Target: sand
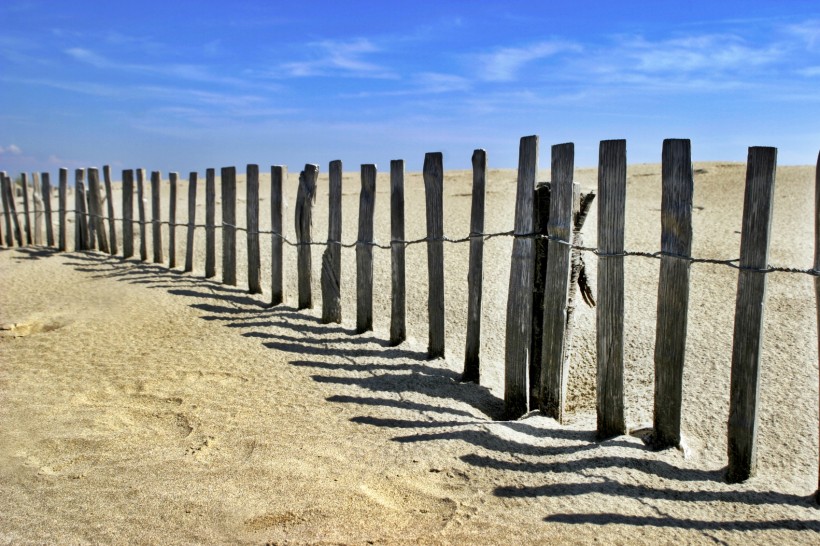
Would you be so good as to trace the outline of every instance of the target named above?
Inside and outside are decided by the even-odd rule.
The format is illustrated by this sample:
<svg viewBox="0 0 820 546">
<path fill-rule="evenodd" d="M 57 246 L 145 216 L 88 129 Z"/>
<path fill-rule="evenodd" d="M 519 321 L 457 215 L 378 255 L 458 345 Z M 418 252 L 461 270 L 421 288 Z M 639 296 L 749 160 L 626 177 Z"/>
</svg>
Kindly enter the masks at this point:
<svg viewBox="0 0 820 546">
<path fill-rule="evenodd" d="M 818 358 L 813 276 L 769 273 L 761 379 L 757 476 L 742 484 L 725 483 L 729 377 L 737 271 L 722 265 L 693 264 L 683 404 L 684 450 L 652 451 L 641 439 L 652 421 L 653 371 L 658 260 L 634 257 L 626 259 L 626 409 L 631 435 L 595 442 L 595 311 L 580 304 L 576 317 L 567 425 L 532 413 L 517 421 L 502 421 L 504 327 L 511 243 L 508 237 L 486 242 L 481 385 L 459 383 L 465 340 L 468 244 L 445 245 L 447 358 L 427 361 L 426 250 L 422 244 L 408 247 L 408 341 L 389 348 L 390 252 L 375 250 L 375 332 L 355 336 L 355 251 L 343 250 L 342 325 L 320 324 L 319 247 L 313 252 L 315 310 L 296 311 L 295 249 L 285 247 L 286 303 L 269 309 L 270 238 L 263 235 L 263 295 L 246 294 L 244 233 L 238 233 L 238 287 L 204 279 L 204 231 L 197 233 L 195 271 L 183 274 L 185 235 L 177 230 L 178 269 L 95 253 L 61 253 L 42 247 L 0 250 L 0 413 L 0 543 L 498 544 L 521 543 L 816 543 L 820 529 L 820 511 L 811 499 L 818 484 Z M 736 163 L 696 163 L 693 256 L 724 259 L 738 257 L 745 167 Z M 778 169 L 770 264 L 806 268 L 812 266 L 814 167 L 782 167 Z M 660 165 L 634 165 L 629 167 L 626 246 L 632 251 L 660 249 Z M 516 172 L 491 170 L 487 185 L 487 232 L 512 230 Z M 445 234 L 460 238 L 469 232 L 471 173 L 447 171 L 445 178 Z M 424 194 L 420 174 L 407 174 L 407 238 L 424 237 Z M 355 240 L 358 206 L 358 172 L 344 177 L 344 242 Z M 389 241 L 389 183 L 379 174 L 375 234 L 381 244 Z M 321 176 L 313 230 L 317 240 L 327 237 L 327 177 Z M 285 226 L 292 239 L 296 176 L 291 173 L 286 188 Z M 269 229 L 269 176 L 262 181 L 262 229 Z M 587 245 L 596 244 L 597 217 L 594 206 L 584 230 Z M 595 189 L 596 169 L 575 172 L 584 190 Z M 179 190 L 178 221 L 186 221 L 185 182 Z M 586 256 L 592 287 L 596 286 L 596 257 Z M 244 185 L 240 177 L 238 213 L 244 224 Z M 119 184 L 113 195 L 119 211 Z"/>
</svg>

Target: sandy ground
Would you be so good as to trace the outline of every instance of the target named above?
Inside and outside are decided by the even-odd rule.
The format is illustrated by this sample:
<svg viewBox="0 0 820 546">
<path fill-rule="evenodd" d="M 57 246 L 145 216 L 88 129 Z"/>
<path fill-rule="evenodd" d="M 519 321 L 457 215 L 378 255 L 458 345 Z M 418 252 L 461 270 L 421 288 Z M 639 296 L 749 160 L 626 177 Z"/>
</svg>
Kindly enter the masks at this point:
<svg viewBox="0 0 820 546">
<path fill-rule="evenodd" d="M 736 270 L 720 265 L 692 265 L 683 413 L 684 450 L 651 451 L 640 438 L 651 422 L 658 260 L 634 257 L 626 259 L 626 408 L 631 435 L 595 442 L 595 309 L 578 307 L 570 383 L 568 425 L 533 414 L 514 422 L 497 421 L 502 409 L 504 328 L 511 241 L 501 237 L 486 242 L 481 386 L 459 383 L 464 351 L 468 244 L 446 245 L 447 359 L 426 361 L 427 277 L 424 245 L 408 247 L 408 342 L 389 348 L 390 253 L 375 250 L 375 332 L 355 336 L 355 251 L 343 250 L 343 325 L 320 325 L 319 248 L 313 249 L 315 310 L 296 311 L 295 250 L 286 246 L 286 304 L 269 309 L 270 238 L 263 237 L 263 295 L 246 294 L 245 233 L 238 233 L 238 287 L 204 279 L 204 229 L 197 232 L 195 272 L 183 275 L 185 232 L 177 229 L 177 269 L 95 253 L 61 253 L 42 247 L 0 250 L 0 366 L 0 543 L 392 543 L 632 543 L 817 543 L 820 511 L 810 498 L 817 486 L 818 422 L 818 359 L 813 277 L 801 274 L 769 274 L 762 371 L 757 475 L 746 483 L 729 485 L 724 479 Z M 738 256 L 745 167 L 735 163 L 696 164 L 693 256 L 731 259 Z M 814 167 L 785 167 L 778 169 L 770 264 L 806 268 L 812 266 Z M 656 251 L 660 243 L 660 165 L 633 165 L 628 171 L 627 248 Z M 447 171 L 445 178 L 445 234 L 460 238 L 469 232 L 471 173 Z M 492 170 L 488 180 L 486 232 L 512 230 L 515 172 Z M 407 237 L 424 237 L 424 194 L 420 174 L 407 174 Z M 358 208 L 358 172 L 344 175 L 344 242 L 355 240 Z M 389 242 L 389 183 L 379 174 L 375 233 L 380 243 Z M 326 238 L 327 177 L 321 176 L 314 225 L 315 239 Z M 292 238 L 297 175 L 291 172 L 286 189 L 286 234 Z M 262 229 L 269 229 L 269 176 L 262 181 Z M 595 169 L 581 169 L 575 175 L 585 191 L 596 187 Z M 596 244 L 597 215 L 594 207 L 584 231 L 587 245 Z M 187 181 L 180 183 L 177 221 L 186 222 Z M 201 180 L 197 221 L 204 222 L 204 184 Z M 244 185 L 240 179 L 238 213 L 244 226 Z M 596 258 L 586 257 L 594 289 Z M 167 265 L 167 229 L 162 233 Z"/>
</svg>

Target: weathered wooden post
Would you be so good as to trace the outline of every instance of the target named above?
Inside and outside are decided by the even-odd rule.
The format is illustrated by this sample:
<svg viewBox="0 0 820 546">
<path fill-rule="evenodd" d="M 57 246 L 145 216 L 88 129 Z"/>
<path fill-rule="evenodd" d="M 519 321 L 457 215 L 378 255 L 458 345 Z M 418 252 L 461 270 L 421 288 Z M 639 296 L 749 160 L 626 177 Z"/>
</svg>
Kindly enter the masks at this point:
<svg viewBox="0 0 820 546">
<path fill-rule="evenodd" d="M 151 176 L 152 210 L 152 228 L 153 260 L 154 263 L 161 263 L 164 261 L 162 249 L 161 224 L 161 173 L 158 171 L 152 171 Z"/>
<path fill-rule="evenodd" d="M 137 192 L 140 240 L 140 257 L 141 261 L 146 261 L 148 257 L 147 254 L 147 229 L 146 222 L 145 199 L 144 180 L 146 176 L 146 170 L 141 168 L 136 170 L 137 180 Z"/>
<path fill-rule="evenodd" d="M 652 441 L 656 448 L 677 447 L 681 440 L 682 387 L 686 340 L 689 288 L 690 262 L 692 239 L 693 177 L 690 140 L 668 139 L 663 142 L 662 161 L 662 228 L 661 249 L 662 253 L 658 291 L 657 318 L 655 353 L 654 429 Z"/>
<path fill-rule="evenodd" d="M 764 147 L 750 147 L 748 156 L 742 227 L 738 283 L 734 329 L 731 375 L 730 410 L 728 424 L 728 466 L 727 479 L 731 482 L 743 481 L 754 475 L 756 464 L 757 407 L 759 388 L 759 368 L 762 349 L 762 329 L 765 303 L 766 273 L 759 271 L 768 267 L 768 253 L 776 168 L 776 148 Z"/>
<path fill-rule="evenodd" d="M 223 266 L 222 279 L 223 284 L 236 286 L 236 167 L 223 167 L 221 171 L 222 218 L 222 262 Z"/>
<path fill-rule="evenodd" d="M 211 278 L 216 276 L 216 248 L 215 225 L 215 211 L 216 207 L 215 194 L 215 169 L 209 167 L 206 171 L 206 249 L 205 278 Z"/>
<path fill-rule="evenodd" d="M 535 187 L 533 200 L 533 233 L 537 236 L 534 242 L 532 309 L 530 353 L 529 358 L 529 408 L 536 408 L 540 406 L 539 398 L 540 394 L 543 339 L 544 301 L 546 285 L 546 275 L 548 260 L 548 228 L 551 186 L 549 182 L 538 182 Z"/>
<path fill-rule="evenodd" d="M 300 173 L 295 216 L 295 226 L 297 242 L 298 299 L 298 309 L 313 308 L 312 293 L 312 263 L 311 259 L 312 225 L 312 207 L 316 197 L 317 182 L 319 169 L 318 165 L 306 164 L 304 170 Z"/>
<path fill-rule="evenodd" d="M 60 251 L 67 251 L 67 244 L 66 240 L 67 236 L 67 191 L 68 169 L 64 168 L 60 168 L 59 173 L 59 214 L 58 247 Z"/>
<path fill-rule="evenodd" d="M 10 208 L 13 222 L 15 239 L 17 242 L 18 247 L 23 246 L 23 236 L 16 207 L 16 198 L 14 184 L 10 177 L 6 174 L 5 181 L 6 194 Z"/>
<path fill-rule="evenodd" d="M 122 170 L 122 207 L 123 223 L 122 227 L 123 247 L 123 257 L 128 258 L 132 257 L 134 253 L 133 238 L 133 212 L 134 172 L 132 169 Z"/>
<path fill-rule="evenodd" d="M 373 279 L 374 210 L 376 186 L 376 165 L 370 164 L 361 165 L 361 187 L 358 226 L 358 237 L 356 247 L 357 277 L 357 322 L 356 333 L 362 333 L 373 329 L 372 295 Z"/>
<path fill-rule="evenodd" d="M 391 345 L 398 345 L 406 339 L 406 281 L 405 258 L 405 239 L 404 160 L 391 160 L 391 314 L 390 341 Z"/>
<path fill-rule="evenodd" d="M 32 195 L 34 218 L 34 225 L 33 236 L 35 245 L 42 245 L 43 219 L 43 207 L 41 194 L 41 187 L 40 174 L 36 172 L 32 172 Z"/>
<path fill-rule="evenodd" d="M 342 163 L 339 159 L 329 163 L 329 210 L 327 246 L 322 257 L 321 283 L 322 295 L 322 323 L 341 323 L 342 318 L 340 284 L 341 274 L 341 245 L 342 223 Z"/>
<path fill-rule="evenodd" d="M 528 411 L 528 403 L 527 378 L 531 331 L 533 277 L 532 266 L 534 245 L 532 236 L 533 210 L 533 198 L 538 162 L 538 136 L 522 137 L 520 142 L 513 243 L 506 320 L 505 353 L 505 407 L 504 411 L 506 419 L 516 419 Z"/>
<path fill-rule="evenodd" d="M 462 381 L 480 383 L 480 352 L 483 274 L 484 218 L 487 161 L 486 150 L 478 149 L 473 151 L 472 159 L 473 179 L 472 190 L 468 279 L 468 307 L 464 365 L 462 377 Z"/>
<path fill-rule="evenodd" d="M 262 293 L 261 282 L 261 265 L 259 235 L 259 169 L 257 164 L 248 164 L 246 168 L 246 206 L 247 244 L 248 288 L 249 293 L 254 294 Z"/>
<path fill-rule="evenodd" d="M 103 173 L 106 195 L 109 226 L 109 240 L 110 254 L 115 256 L 118 252 L 114 209 L 110 165 L 103 165 Z"/>
<path fill-rule="evenodd" d="M 75 251 L 80 251 L 88 249 L 88 241 L 89 235 L 88 228 L 87 205 L 86 195 L 84 181 L 85 173 L 84 169 L 75 169 Z"/>
<path fill-rule="evenodd" d="M 184 272 L 189 272 L 193 271 L 194 246 L 196 211 L 196 201 L 198 174 L 197 172 L 190 172 L 189 176 L 188 195 L 188 218 L 186 244 L 186 256 Z"/>
<path fill-rule="evenodd" d="M 41 173 L 42 183 L 41 193 L 45 211 L 46 233 L 46 243 L 49 247 L 54 246 L 54 239 L 53 220 L 51 202 L 51 198 L 52 190 L 50 180 L 50 174 L 46 172 Z"/>
<path fill-rule="evenodd" d="M 27 173 L 21 173 L 22 191 L 24 211 L 24 229 L 26 237 L 26 245 L 31 245 L 33 242 L 31 222 L 29 208 L 28 185 Z"/>
<path fill-rule="evenodd" d="M 443 241 L 443 157 L 441 152 L 426 153 L 423 169 L 426 203 L 428 274 L 428 312 L 429 322 L 428 345 L 428 358 L 443 358 L 445 354 L 444 278 Z"/>
<path fill-rule="evenodd" d="M 101 189 L 99 179 L 99 172 L 97 168 L 91 168 L 88 170 L 89 192 L 89 225 L 94 225 L 94 231 L 97 241 L 97 246 L 101 252 L 109 253 L 109 249 L 102 211 L 100 208 L 101 204 Z"/>
<path fill-rule="evenodd" d="M 172 269 L 176 267 L 176 214 L 178 173 L 174 172 L 169 172 L 169 221 L 168 225 L 169 243 L 169 262 L 168 267 Z"/>
<path fill-rule="evenodd" d="M 7 247 L 13 247 L 13 236 L 11 210 L 9 192 L 7 191 L 6 172 L 0 172 L 0 194 L 2 194 L 3 202 L 4 219 L 5 227 L 5 239 Z"/>
<path fill-rule="evenodd" d="M 282 207 L 283 203 L 282 194 L 283 181 L 287 179 L 286 166 L 271 166 L 271 228 L 272 232 L 271 288 L 272 296 L 271 305 L 278 305 L 284 301 L 283 284 L 283 235 Z"/>
</svg>

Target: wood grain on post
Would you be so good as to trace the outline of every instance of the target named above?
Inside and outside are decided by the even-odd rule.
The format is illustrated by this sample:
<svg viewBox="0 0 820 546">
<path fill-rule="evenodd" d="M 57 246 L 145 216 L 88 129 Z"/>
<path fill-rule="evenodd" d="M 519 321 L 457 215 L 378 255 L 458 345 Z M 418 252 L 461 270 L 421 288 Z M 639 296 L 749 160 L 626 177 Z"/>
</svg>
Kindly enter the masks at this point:
<svg viewBox="0 0 820 546">
<path fill-rule="evenodd" d="M 537 136 L 522 137 L 520 143 L 515 212 L 514 229 L 516 236 L 513 241 L 506 320 L 505 353 L 505 407 L 504 411 L 506 419 L 516 419 L 528 411 L 528 391 L 527 387 L 528 359 L 531 340 L 531 329 L 534 245 L 531 237 L 533 218 L 533 204 L 534 190 L 538 165 L 538 148 L 539 140 Z"/>
<path fill-rule="evenodd" d="M 60 168 L 59 173 L 59 210 L 58 215 L 59 219 L 58 240 L 58 247 L 60 251 L 66 251 L 67 249 L 67 191 L 68 169 L 64 168 Z"/>
<path fill-rule="evenodd" d="M 768 253 L 776 168 L 776 148 L 764 147 L 750 147 L 748 156 L 741 238 L 740 256 L 732 357 L 730 403 L 728 427 L 728 466 L 727 479 L 731 482 L 743 481 L 754 475 L 756 463 L 757 409 L 759 387 L 759 368 L 762 349 L 762 329 L 764 314 L 766 283 L 766 273 L 759 271 L 768 267 Z"/>
<path fill-rule="evenodd" d="M 87 204 L 84 180 L 85 178 L 85 173 L 84 169 L 75 169 L 75 251 L 80 251 L 88 249 L 88 227 Z"/>
<path fill-rule="evenodd" d="M 186 256 L 184 272 L 189 272 L 193 271 L 194 246 L 196 211 L 196 200 L 198 176 L 198 172 L 190 172 L 189 176 L 188 195 L 188 218 L 186 244 Z"/>
<path fill-rule="evenodd" d="M 128 258 L 132 257 L 134 253 L 133 238 L 133 203 L 134 181 L 134 172 L 132 169 L 122 170 L 122 207 L 123 223 L 122 227 L 123 249 L 123 257 Z"/>
<path fill-rule="evenodd" d="M 147 230 L 146 221 L 145 198 L 144 181 L 146 177 L 146 170 L 141 168 L 136 170 L 137 180 L 137 195 L 140 238 L 140 261 L 146 261 L 148 257 L 147 252 Z"/>
<path fill-rule="evenodd" d="M 818 153 L 816 172 L 815 205 L 815 246 L 814 267 L 815 272 L 820 272 L 820 153 Z M 814 280 L 816 301 L 818 337 L 818 354 L 820 354 L 820 276 L 815 276 Z M 818 464 L 818 486 L 815 495 L 815 502 L 820 503 L 820 455 L 819 453 Z"/>
<path fill-rule="evenodd" d="M 215 225 L 216 195 L 215 197 L 215 169 L 209 167 L 206 171 L 206 250 L 205 273 L 205 278 L 211 278 L 216 276 L 216 248 Z"/>
<path fill-rule="evenodd" d="M 51 201 L 52 188 L 50 181 L 50 174 L 46 172 L 41 173 L 42 181 L 42 186 L 41 193 L 45 212 L 46 234 L 46 242 L 47 246 L 52 247 L 55 243 L 53 225 L 53 219 Z"/>
<path fill-rule="evenodd" d="M 318 172 L 318 165 L 306 164 L 304 170 L 300 173 L 295 216 L 295 226 L 297 242 L 298 308 L 305 309 L 313 307 L 312 294 L 312 262 L 311 258 L 312 226 L 312 207 L 315 201 L 316 195 Z"/>
<path fill-rule="evenodd" d="M 259 234 L 259 170 L 258 165 L 248 164 L 246 168 L 246 215 L 247 239 L 248 291 L 252 294 L 262 293 L 261 282 L 261 264 Z"/>
<path fill-rule="evenodd" d="M 153 263 L 163 263 L 161 223 L 161 173 L 158 171 L 152 171 L 151 176 L 152 210 L 152 230 L 153 252 Z"/>
<path fill-rule="evenodd" d="M 26 245 L 30 245 L 33 244 L 32 230 L 29 207 L 28 186 L 28 178 L 26 173 L 21 173 L 22 191 L 24 212 L 24 228 L 26 239 Z"/>
<path fill-rule="evenodd" d="M 103 214 L 101 208 L 102 199 L 101 196 L 101 189 L 99 177 L 99 172 L 97 168 L 91 168 L 88 170 L 89 192 L 89 225 L 93 224 L 98 247 L 101 252 L 109 253 L 109 249 Z"/>
<path fill-rule="evenodd" d="M 109 227 L 109 240 L 110 254 L 115 256 L 118 252 L 115 218 L 110 165 L 103 165 L 103 173 L 106 195 L 107 208 Z"/>
<path fill-rule="evenodd" d="M 13 247 L 13 233 L 10 200 L 10 193 L 7 188 L 7 179 L 6 172 L 0 172 L 0 194 L 2 194 L 5 229 L 5 243 L 7 247 Z"/>
<path fill-rule="evenodd" d="M 597 282 L 598 302 L 596 314 L 597 350 L 597 435 L 601 440 L 626 433 L 624 398 L 624 241 L 626 186 L 626 140 L 610 140 L 600 142 L 598 177 L 598 277 Z"/>
<path fill-rule="evenodd" d="M 16 196 L 14 184 L 12 180 L 9 176 L 6 176 L 6 188 L 9 199 L 14 227 L 15 238 L 19 247 L 23 247 L 23 231 L 21 227 L 16 207 Z"/>
<path fill-rule="evenodd" d="M 168 227 L 169 241 L 169 262 L 168 267 L 172 269 L 176 267 L 176 214 L 177 192 L 178 173 L 174 172 L 169 172 L 169 223 Z"/>
<path fill-rule="evenodd" d="M 236 286 L 236 281 L 236 167 L 223 167 L 221 171 L 222 222 L 222 284 Z"/>
<path fill-rule="evenodd" d="M 391 160 L 391 310 L 390 345 L 397 345 L 406 340 L 406 281 L 405 258 L 405 218 L 404 179 L 405 169 L 404 160 Z"/>
<path fill-rule="evenodd" d="M 282 208 L 283 204 L 282 193 L 283 182 L 286 178 L 286 166 L 271 166 L 271 227 L 272 233 L 271 284 L 271 305 L 279 305 L 284 301 L 283 282 L 283 234 Z"/>
<path fill-rule="evenodd" d="M 340 284 L 341 272 L 341 245 L 342 223 L 342 163 L 339 159 L 329 163 L 329 198 L 328 243 L 322 257 L 321 282 L 322 296 L 322 323 L 341 323 L 342 318 Z"/>
<path fill-rule="evenodd" d="M 662 253 L 658 291 L 656 339 L 654 356 L 655 362 L 654 427 L 652 442 L 657 449 L 680 446 L 680 437 L 683 371 L 685 360 L 690 268 L 692 236 L 693 180 L 690 140 L 681 139 L 668 139 L 663 142 L 662 161 L 661 249 Z"/>
<path fill-rule="evenodd" d="M 544 297 L 546 286 L 546 275 L 548 260 L 548 240 L 540 237 L 533 241 L 533 279 L 531 333 L 529 364 L 529 408 L 539 408 L 543 341 Z M 538 182 L 535 188 L 533 207 L 533 234 L 546 237 L 549 218 L 551 184 L 547 182 Z"/>
<path fill-rule="evenodd" d="M 34 217 L 33 237 L 35 245 L 42 245 L 43 221 L 43 207 L 41 193 L 41 187 L 40 174 L 35 171 L 32 175 L 32 197 Z"/>
<path fill-rule="evenodd" d="M 373 283 L 373 253 L 374 231 L 374 213 L 377 169 L 374 164 L 363 164 L 361 168 L 361 187 L 358 224 L 358 235 L 356 247 L 357 277 L 357 309 L 356 332 L 361 333 L 373 330 L 373 299 L 372 295 Z"/>
<path fill-rule="evenodd" d="M 444 271 L 443 244 L 443 157 L 441 152 L 426 153 L 423 169 L 423 175 L 425 187 L 426 206 L 428 272 L 428 312 L 429 322 L 428 345 L 428 358 L 443 358 L 445 354 Z"/>
<path fill-rule="evenodd" d="M 468 309 L 464 364 L 462 381 L 480 383 L 480 355 L 483 270 L 484 224 L 485 196 L 486 182 L 487 160 L 486 150 L 477 149 L 473 151 L 472 159 L 473 181 L 472 190 L 468 279 Z"/>
</svg>

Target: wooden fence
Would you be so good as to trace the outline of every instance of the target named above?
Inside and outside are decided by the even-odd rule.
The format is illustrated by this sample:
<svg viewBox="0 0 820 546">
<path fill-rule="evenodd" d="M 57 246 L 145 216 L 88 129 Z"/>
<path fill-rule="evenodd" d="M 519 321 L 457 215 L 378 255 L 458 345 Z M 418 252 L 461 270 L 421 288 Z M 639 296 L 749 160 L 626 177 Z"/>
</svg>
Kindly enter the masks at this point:
<svg viewBox="0 0 820 546">
<path fill-rule="evenodd" d="M 160 225 L 169 224 L 168 264 L 176 266 L 176 228 L 187 228 L 184 271 L 192 271 L 194 229 L 206 229 L 205 278 L 216 276 L 215 229 L 222 229 L 222 283 L 236 286 L 236 231 L 247 232 L 248 292 L 261 293 L 260 234 L 272 235 L 271 303 L 283 303 L 283 243 L 297 247 L 298 308 L 313 308 L 311 246 L 326 246 L 321 259 L 322 322 L 341 322 L 340 273 L 341 247 L 355 247 L 357 278 L 356 333 L 373 330 L 373 249 L 391 250 L 391 345 L 405 340 L 405 248 L 412 244 L 426 244 L 428 261 L 428 356 L 434 358 L 445 355 L 443 242 L 469 242 L 468 315 L 463 380 L 478 382 L 480 374 L 479 350 L 484 240 L 494 236 L 513 237 L 505 341 L 505 417 L 515 419 L 535 408 L 561 422 L 564 418 L 572 303 L 576 286 L 584 283 L 578 271 L 580 252 L 596 254 L 599 259 L 597 282 L 597 433 L 603 439 L 626 433 L 624 409 L 624 256 L 660 258 L 655 360 L 654 444 L 659 448 L 679 445 L 690 265 L 697 262 L 719 263 L 739 269 L 734 328 L 728 434 L 728 481 L 742 481 L 754 474 L 762 325 L 767 272 L 790 271 L 814 275 L 820 322 L 820 155 L 816 173 L 815 262 L 811 271 L 767 266 L 776 162 L 776 148 L 749 147 L 739 262 L 691 257 L 693 175 L 689 140 L 664 140 L 662 155 L 662 233 L 660 253 L 631 252 L 624 249 L 624 219 L 626 188 L 626 141 L 614 140 L 600 142 L 597 197 L 598 215 L 598 248 L 583 247 L 580 229 L 594 195 L 581 196 L 574 180 L 574 144 L 559 144 L 551 148 L 551 183 L 537 187 L 538 136 L 521 138 L 513 232 L 484 234 L 485 151 L 477 149 L 473 156 L 473 183 L 470 234 L 463 239 L 453 240 L 443 235 L 443 159 L 440 153 L 427 153 L 424 163 L 427 237 L 405 241 L 404 202 L 404 161 L 391 161 L 390 180 L 391 244 L 379 245 L 374 240 L 375 165 L 362 165 L 358 236 L 354 244 L 341 242 L 341 161 L 330 162 L 328 242 L 313 241 L 312 217 L 319 167 L 308 164 L 300 174 L 295 210 L 296 242 L 284 238 L 282 224 L 284 166 L 271 167 L 271 231 L 259 230 L 259 166 L 247 165 L 246 227 L 236 226 L 236 168 L 221 169 L 222 225 L 215 225 L 215 169 L 206 170 L 205 225 L 196 225 L 197 174 L 191 172 L 188 183 L 188 224 L 176 224 L 177 173 L 169 174 L 171 195 L 168 221 L 161 221 L 160 172 L 151 172 L 151 221 L 154 263 L 165 263 Z M 112 199 L 104 212 L 98 169 L 75 170 L 75 249 L 119 253 L 115 222 L 122 220 L 122 257 L 134 256 L 134 225 L 139 225 L 140 260 L 147 261 L 144 169 L 136 169 L 137 218 L 133 218 L 134 170 L 123 170 L 122 219 L 115 219 Z M 7 247 L 39 244 L 43 213 L 47 230 L 46 244 L 65 252 L 68 170 L 59 169 L 58 241 L 52 231 L 51 187 L 48 172 L 34 178 L 34 228 L 30 220 L 27 176 L 23 174 L 23 211 L 18 213 L 12 180 L 2 172 L 4 226 L 0 225 Z M 111 196 L 110 168 L 103 169 L 106 195 Z"/>
</svg>

